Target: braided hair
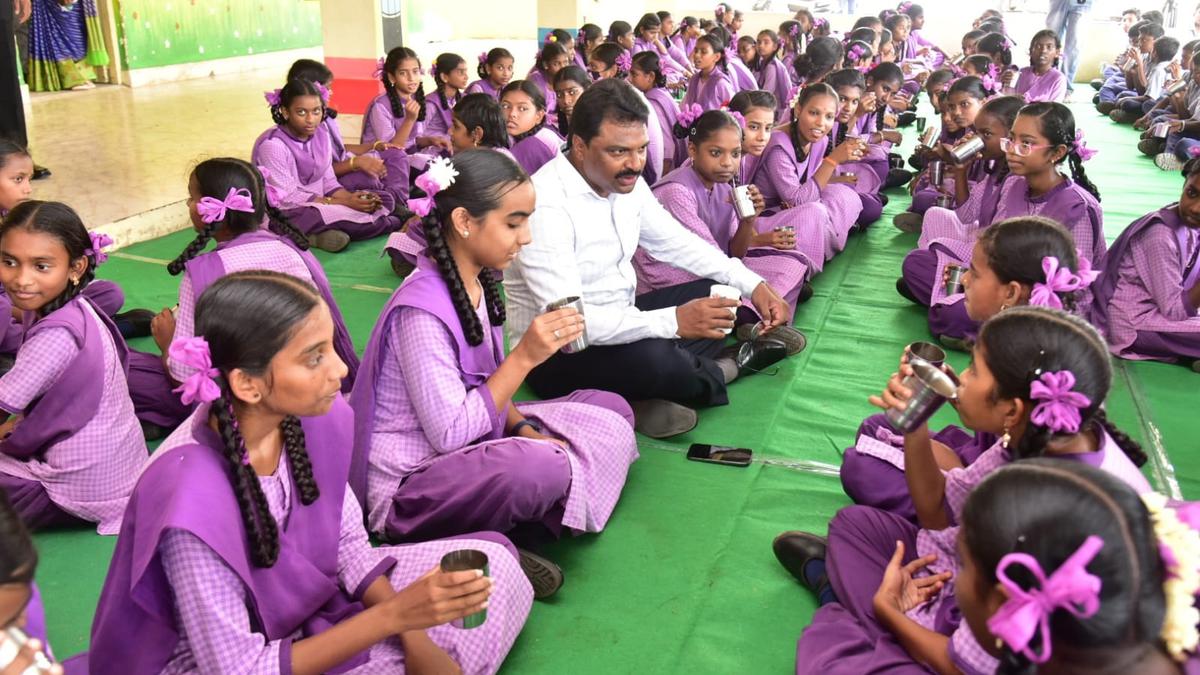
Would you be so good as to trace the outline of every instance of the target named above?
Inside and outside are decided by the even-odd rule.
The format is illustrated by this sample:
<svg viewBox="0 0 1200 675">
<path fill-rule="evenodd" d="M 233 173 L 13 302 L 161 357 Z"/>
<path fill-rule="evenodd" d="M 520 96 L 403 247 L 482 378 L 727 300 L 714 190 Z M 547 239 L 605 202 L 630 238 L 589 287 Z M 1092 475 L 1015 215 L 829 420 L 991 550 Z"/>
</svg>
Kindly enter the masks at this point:
<svg viewBox="0 0 1200 675">
<path fill-rule="evenodd" d="M 482 130 L 483 135 L 479 142 L 479 146 L 494 148 L 509 148 L 510 138 L 506 128 L 499 102 L 488 94 L 478 92 L 463 96 L 453 110 L 453 116 L 459 120 L 469 133 L 478 128 Z"/>
<path fill-rule="evenodd" d="M 453 53 L 442 53 L 435 60 L 435 70 L 434 77 L 438 99 L 443 109 L 447 109 L 451 107 L 451 103 L 447 98 L 445 94 L 445 87 L 446 83 L 442 78 L 465 63 L 465 59 L 460 55 Z"/>
<path fill-rule="evenodd" d="M 1015 281 L 1027 288 L 1046 281 L 1042 263 L 1045 257 L 1052 256 L 1059 261 L 1060 267 L 1077 273 L 1079 269 L 1078 255 L 1072 235 L 1061 225 L 1050 219 L 1037 216 L 1027 216 L 1007 219 L 996 223 L 980 232 L 978 241 L 986 257 L 988 266 L 1003 285 Z M 1057 292 L 1067 311 L 1074 311 L 1077 292 Z"/>
<path fill-rule="evenodd" d="M 540 88 L 531 81 L 527 80 L 516 80 L 511 82 L 502 89 L 500 97 L 501 103 L 508 94 L 516 92 L 521 93 L 528 97 L 538 111 L 543 113 L 542 118 L 528 130 L 512 137 L 513 145 L 538 133 L 545 125 L 546 121 L 545 117 L 546 105 L 545 98 Z"/>
<path fill-rule="evenodd" d="M 1099 537 L 1104 543 L 1085 567 L 1098 578 L 1098 611 L 1088 617 L 1057 609 L 1050 614 L 1046 633 L 1035 632 L 1031 648 L 1040 653 L 1052 652 L 1079 673 L 1128 673 L 1137 671 L 1137 663 L 1161 648 L 1158 637 L 1166 614 L 1165 571 L 1149 510 L 1135 491 L 1121 479 L 1095 466 L 1049 459 L 1035 459 L 1008 464 L 992 473 L 973 490 L 963 506 L 961 541 L 976 573 L 974 593 L 986 598 L 1000 582 L 997 571 L 1004 557 L 1017 552 L 1032 557 L 1048 575 L 1076 553 L 1089 537 Z M 1023 675 L 1037 672 L 1036 664 L 1007 644 L 1000 643 L 998 675 Z M 1040 586 L 1029 567 L 1011 564 L 1005 571 L 1011 582 L 1028 592 Z M 1049 637 L 1051 644 L 1042 644 L 1039 635 Z M 991 641 L 991 634 L 978 636 Z"/>
<path fill-rule="evenodd" d="M 286 80 L 303 79 L 329 87 L 334 78 L 332 72 L 324 63 L 312 59 L 302 58 L 294 62 L 287 73 Z M 326 101 L 324 115 L 331 119 L 337 119 L 338 111 L 329 107 Z"/>
<path fill-rule="evenodd" d="M 1106 344 L 1094 327 L 1075 315 L 1047 307 L 1021 306 L 1002 311 L 983 324 L 977 341 L 986 364 L 996 381 L 991 399 L 1022 399 L 1032 411 L 1031 384 L 1043 373 L 1069 370 L 1076 379 L 1073 390 L 1087 397 L 1090 403 L 1080 410 L 1080 432 L 1098 426 L 1106 430 L 1112 425 L 1106 419 L 1099 423 L 1097 415 L 1110 389 L 1112 377 L 1111 364 Z M 1044 456 L 1048 444 L 1057 435 L 1050 428 L 1037 424 L 1030 418 L 1025 431 L 1013 450 L 1016 459 Z M 1147 457 L 1140 447 L 1123 434 L 1112 437 L 1135 465 L 1145 464 Z"/>
<path fill-rule="evenodd" d="M 540 71 L 544 74 L 547 74 L 548 64 L 558 57 L 567 55 L 567 50 L 561 43 L 555 42 L 545 42 L 538 53 L 534 68 Z"/>
<path fill-rule="evenodd" d="M 838 94 L 832 87 L 824 83 L 817 83 L 803 88 L 797 97 L 796 103 L 792 106 L 793 112 L 793 120 L 789 127 L 788 134 L 798 161 L 802 163 L 808 157 L 803 148 L 803 143 L 799 133 L 799 115 L 795 115 L 795 110 L 802 108 L 809 101 L 818 96 L 828 96 L 833 98 L 835 102 L 838 101 Z M 799 171 L 799 181 L 802 185 L 807 179 L 807 172 Z"/>
<path fill-rule="evenodd" d="M 585 23 L 580 28 L 575 40 L 575 49 L 586 64 L 590 54 L 589 46 L 605 36 L 601 27 L 592 23 Z"/>
<path fill-rule="evenodd" d="M 420 65 L 419 56 L 412 49 L 405 47 L 396 47 L 388 52 L 380 78 L 389 100 L 393 116 L 401 119 L 404 115 L 404 107 L 399 93 L 391 77 L 403 62 L 409 60 L 415 60 L 419 69 Z M 420 105 L 417 121 L 423 121 L 426 115 L 423 82 L 420 82 L 412 98 Z"/>
<path fill-rule="evenodd" d="M 976 49 L 979 54 L 984 54 L 992 58 L 1004 67 L 1012 66 L 1013 61 L 1010 44 L 1007 37 L 1001 33 L 996 32 L 992 32 L 979 39 L 976 45 Z"/>
<path fill-rule="evenodd" d="M 490 81 L 491 77 L 490 72 L 490 68 L 503 59 L 515 60 L 511 53 L 506 48 L 497 47 L 488 51 L 483 61 L 480 62 L 477 68 L 477 73 L 480 79 L 486 81 Z"/>
<path fill-rule="evenodd" d="M 1083 161 L 1078 151 L 1078 144 L 1076 140 L 1076 126 L 1072 112 L 1066 105 L 1055 102 L 1038 102 L 1027 105 L 1020 110 L 1019 115 L 1032 117 L 1039 120 L 1042 135 L 1046 137 L 1052 146 L 1065 146 L 1069 151 L 1059 162 L 1068 161 L 1073 181 L 1078 184 L 1095 197 L 1097 201 L 1101 201 L 1101 196 L 1098 189 L 1089 179 L 1083 166 Z"/>
<path fill-rule="evenodd" d="M 295 99 L 304 96 L 314 96 L 321 100 L 323 115 L 325 111 L 327 102 L 322 97 L 321 92 L 314 81 L 302 78 L 297 79 L 290 79 L 279 92 L 280 104 L 270 106 L 270 113 L 275 124 L 282 126 L 287 124 L 287 119 L 283 114 L 285 110 L 289 109 Z"/>
<path fill-rule="evenodd" d="M 667 85 L 667 79 L 662 69 L 660 55 L 653 51 L 643 51 L 633 56 L 632 61 L 632 66 L 643 72 L 654 76 L 654 88 L 665 88 Z"/>
<path fill-rule="evenodd" d="M 559 85 L 569 81 L 579 85 L 585 91 L 592 84 L 592 80 L 585 69 L 575 65 L 569 65 L 558 72 L 555 76 L 553 86 L 557 92 Z M 568 111 L 565 106 L 560 103 L 557 107 L 556 113 L 558 122 L 557 127 L 561 135 L 565 138 L 570 138 Z"/>
<path fill-rule="evenodd" d="M 63 307 L 80 294 L 94 278 L 97 264 L 96 253 L 86 253 L 92 246 L 88 231 L 77 213 L 69 206 L 59 202 L 28 200 L 18 204 L 5 218 L 0 226 L 0 240 L 10 231 L 20 229 L 49 235 L 61 243 L 67 254 L 69 264 L 74 265 L 81 259 L 86 259 L 86 266 L 78 281 L 73 283 L 68 277 L 64 290 L 37 310 L 39 317 L 44 317 Z"/>
<path fill-rule="evenodd" d="M 819 82 L 835 68 L 844 55 L 842 43 L 833 37 L 821 37 L 813 40 L 808 46 L 804 54 L 797 55 L 793 63 L 793 68 L 800 82 L 807 84 Z"/>
<path fill-rule="evenodd" d="M 219 200 L 225 199 L 231 188 L 248 191 L 253 208 L 252 213 L 228 209 L 223 219 L 209 223 L 198 223 L 199 230 L 197 235 L 174 260 L 167 264 L 170 275 L 177 275 L 183 272 L 187 263 L 201 253 L 219 230 L 226 232 L 234 237 L 259 230 L 265 218 L 271 231 L 290 240 L 303 251 L 309 247 L 307 237 L 296 229 L 282 211 L 269 205 L 266 196 L 266 185 L 261 173 L 255 166 L 243 160 L 234 158 L 214 158 L 199 163 L 191 174 L 196 183 L 199 197 L 209 197 Z"/>
<path fill-rule="evenodd" d="M 278 526 L 271 514 L 257 475 L 249 462 L 237 415 L 237 400 L 230 389 L 229 374 L 236 369 L 257 377 L 267 376 L 273 359 L 286 345 L 297 329 L 322 302 L 316 289 L 299 279 L 280 273 L 257 270 L 233 273 L 218 280 L 201 295 L 196 308 L 196 334 L 208 341 L 213 365 L 220 373 L 217 378 L 220 395 L 211 405 L 233 489 L 242 517 L 250 548 L 250 558 L 256 567 L 271 567 L 277 560 L 280 548 Z M 302 504 L 311 505 L 320 495 L 306 447 L 305 435 L 298 417 L 286 416 L 280 427 L 289 467 Z"/>
<path fill-rule="evenodd" d="M 456 209 L 463 208 L 472 218 L 481 219 L 489 212 L 499 208 L 501 198 L 517 186 L 529 181 L 529 177 L 511 157 L 491 150 L 471 150 L 454 155 L 453 164 L 458 173 L 453 185 L 438 192 L 434 199 L 434 207 L 421 223 L 428 242 L 427 255 L 432 259 L 448 289 L 468 344 L 472 346 L 480 345 L 484 338 L 484 329 L 470 300 L 468 291 L 453 257 L 448 237 L 453 230 L 451 219 Z M 482 268 L 476 280 L 482 287 L 491 326 L 503 325 L 506 317 L 504 305 L 500 295 L 496 274 L 490 268 Z"/>
</svg>

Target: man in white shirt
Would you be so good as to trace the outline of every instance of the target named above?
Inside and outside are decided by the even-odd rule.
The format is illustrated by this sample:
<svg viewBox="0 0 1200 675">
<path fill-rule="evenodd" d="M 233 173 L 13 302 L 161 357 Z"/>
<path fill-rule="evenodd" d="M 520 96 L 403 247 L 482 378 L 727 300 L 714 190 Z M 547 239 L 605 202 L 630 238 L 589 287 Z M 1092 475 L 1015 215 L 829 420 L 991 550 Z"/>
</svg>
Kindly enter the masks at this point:
<svg viewBox="0 0 1200 675">
<path fill-rule="evenodd" d="M 568 150 L 546 164 L 533 177 L 538 204 L 530 220 L 532 243 L 525 247 L 505 276 L 508 338 L 514 343 L 551 302 L 571 296 L 582 297 L 589 349 L 573 354 L 558 353 L 531 373 L 527 381 L 538 395 L 548 399 L 589 387 L 623 394 L 634 407 L 640 432 L 659 437 L 682 433 L 697 423 L 692 407 L 727 404 L 726 386 L 740 370 L 732 357 L 722 355 L 725 333 L 735 325 L 736 300 L 708 297 L 713 282 L 733 286 L 753 303 L 768 330 L 790 323 L 790 308 L 778 293 L 736 259 L 731 259 L 683 227 L 657 201 L 641 176 L 646 161 L 648 108 L 630 85 L 620 80 L 604 80 L 587 89 L 573 109 Z M 631 259 L 639 245 L 656 259 L 692 272 L 703 279 L 635 297 L 637 280 Z M 760 319 L 747 309 L 737 314 L 741 323 Z"/>
</svg>

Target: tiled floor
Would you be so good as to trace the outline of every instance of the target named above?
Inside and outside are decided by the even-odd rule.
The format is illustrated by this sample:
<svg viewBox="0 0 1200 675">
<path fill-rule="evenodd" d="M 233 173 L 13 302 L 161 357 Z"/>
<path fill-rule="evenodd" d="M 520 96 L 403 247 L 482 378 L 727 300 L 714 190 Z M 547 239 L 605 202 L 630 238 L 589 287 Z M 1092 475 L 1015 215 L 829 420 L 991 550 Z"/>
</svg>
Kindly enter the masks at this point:
<svg viewBox="0 0 1200 675">
<path fill-rule="evenodd" d="M 283 74 L 260 71 L 252 74 L 190 81 L 132 89 L 125 87 L 101 87 L 92 91 L 34 95 L 31 143 L 37 162 L 52 169 L 53 177 L 35 183 L 35 196 L 40 199 L 63 201 L 76 208 L 90 227 L 101 226 L 186 199 L 186 180 L 194 163 L 216 155 L 248 158 L 255 138 L 272 123 L 261 92 L 278 87 Z M 345 135 L 352 140 L 360 133 L 361 117 L 347 114 L 339 119 Z"/>
</svg>

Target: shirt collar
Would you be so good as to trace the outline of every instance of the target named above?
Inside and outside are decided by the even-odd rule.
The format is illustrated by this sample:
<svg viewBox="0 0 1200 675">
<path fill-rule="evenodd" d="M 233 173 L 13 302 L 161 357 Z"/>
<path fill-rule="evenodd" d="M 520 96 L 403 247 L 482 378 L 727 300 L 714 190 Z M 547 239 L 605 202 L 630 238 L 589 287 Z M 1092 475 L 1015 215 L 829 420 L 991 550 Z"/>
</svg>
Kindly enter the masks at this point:
<svg viewBox="0 0 1200 675">
<path fill-rule="evenodd" d="M 566 196 L 589 195 L 597 199 L 602 199 L 587 182 L 582 175 L 570 162 L 565 153 L 560 153 L 551 161 L 556 163 L 555 168 L 560 177 L 563 190 Z"/>
</svg>

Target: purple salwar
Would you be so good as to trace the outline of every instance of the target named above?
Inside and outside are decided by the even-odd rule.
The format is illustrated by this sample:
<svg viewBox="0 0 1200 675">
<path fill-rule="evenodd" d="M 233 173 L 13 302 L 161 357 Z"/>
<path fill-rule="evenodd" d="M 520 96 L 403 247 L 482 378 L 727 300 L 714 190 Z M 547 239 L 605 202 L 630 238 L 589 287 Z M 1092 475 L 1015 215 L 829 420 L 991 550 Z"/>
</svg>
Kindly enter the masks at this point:
<svg viewBox="0 0 1200 675">
<path fill-rule="evenodd" d="M 1095 294 L 1090 314 L 1091 321 L 1105 334 L 1113 353 L 1124 358 L 1174 360 L 1181 358 L 1200 359 L 1200 318 L 1188 298 L 1189 290 L 1200 281 L 1200 230 L 1185 223 L 1179 215 L 1178 204 L 1172 204 L 1147 215 L 1130 225 L 1114 242 L 1094 288 Z"/>
<path fill-rule="evenodd" d="M 395 148 L 388 148 L 381 152 L 372 151 L 364 154 L 382 160 L 387 168 L 387 174 L 381 179 L 361 170 L 355 170 L 338 177 L 338 182 L 346 189 L 352 191 L 368 190 L 373 192 L 390 194 L 392 206 L 403 203 L 409 197 L 409 158 L 405 151 Z M 347 161 L 356 156 L 346 149 L 338 124 L 335 119 L 327 117 L 322 121 L 321 130 L 329 134 L 333 152 L 333 162 Z"/>
<path fill-rule="evenodd" d="M 726 255 L 730 255 L 729 246 L 740 225 L 732 206 L 733 190 L 729 184 L 716 184 L 707 189 L 692 165 L 688 164 L 668 174 L 653 189 L 656 198 L 682 225 Z M 752 247 L 742 259 L 747 268 L 759 275 L 794 307 L 802 286 L 808 276 L 811 262 L 803 252 L 796 250 L 785 251 L 769 247 Z M 699 278 L 689 272 L 657 260 L 640 248 L 632 258 L 638 278 L 637 294 L 641 294 L 693 281 Z"/>
<path fill-rule="evenodd" d="M 498 527 L 533 521 L 545 523 L 555 535 L 565 528 L 577 533 L 602 531 L 614 509 L 630 465 L 637 457 L 630 407 L 620 397 L 606 392 L 582 391 L 560 400 L 517 404 L 524 417 L 540 422 L 547 435 L 567 441 L 565 446 L 545 440 L 505 436 L 508 409 L 496 410 L 485 382 L 503 361 L 503 328 L 491 326 L 483 300 L 476 311 L 486 334 L 480 345 L 469 345 L 445 284 L 432 261 L 422 255 L 415 272 L 402 283 L 384 309 L 369 341 L 351 400 L 357 415 L 351 483 L 360 500 L 367 502 L 370 530 L 398 541 L 459 534 L 479 528 L 480 519 Z"/>
</svg>

